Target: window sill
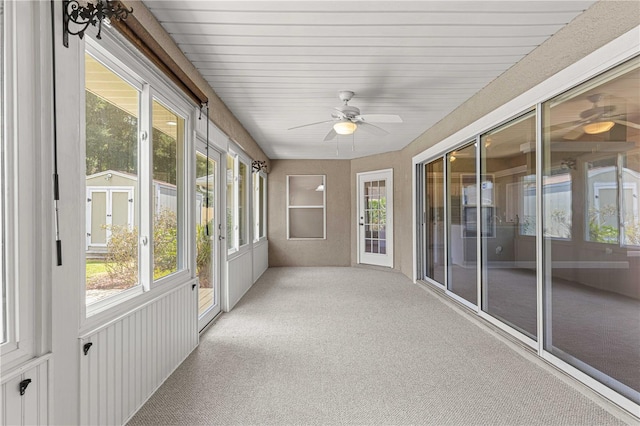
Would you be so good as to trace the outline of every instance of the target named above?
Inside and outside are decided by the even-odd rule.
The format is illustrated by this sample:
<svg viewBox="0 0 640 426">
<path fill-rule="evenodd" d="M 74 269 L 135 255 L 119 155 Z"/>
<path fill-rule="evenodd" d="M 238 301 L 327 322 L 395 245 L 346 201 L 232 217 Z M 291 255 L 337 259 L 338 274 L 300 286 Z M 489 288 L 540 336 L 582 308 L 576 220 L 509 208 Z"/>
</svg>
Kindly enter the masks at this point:
<svg viewBox="0 0 640 426">
<path fill-rule="evenodd" d="M 138 284 L 137 285 L 112 296 L 110 296 L 86 306 L 86 317 L 88 318 L 113 308 L 135 297 L 144 293 L 142 285 Z"/>
<path fill-rule="evenodd" d="M 109 299 L 86 308 L 86 317 L 81 326 L 79 335 L 81 336 L 89 334 L 137 310 L 156 299 L 177 288 L 184 285 L 189 285 L 198 280 L 190 277 L 187 269 L 174 274 L 164 277 L 160 280 L 153 283 L 152 288 L 148 291 L 143 291 L 142 286 L 137 286 Z"/>
<path fill-rule="evenodd" d="M 237 249 L 233 251 L 228 251 L 227 256 L 227 261 L 230 261 L 238 257 L 242 256 L 248 252 L 252 249 L 252 244 L 246 244 Z"/>
</svg>

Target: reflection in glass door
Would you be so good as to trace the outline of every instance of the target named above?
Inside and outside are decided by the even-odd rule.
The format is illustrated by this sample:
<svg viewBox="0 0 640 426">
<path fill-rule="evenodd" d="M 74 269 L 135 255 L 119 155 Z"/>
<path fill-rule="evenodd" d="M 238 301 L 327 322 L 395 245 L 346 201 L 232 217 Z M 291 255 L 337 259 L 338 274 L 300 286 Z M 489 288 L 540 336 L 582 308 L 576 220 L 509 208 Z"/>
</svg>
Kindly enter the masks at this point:
<svg viewBox="0 0 640 426">
<path fill-rule="evenodd" d="M 482 269 L 483 273 L 482 310 L 534 339 L 537 333 L 536 250 L 536 218 L 535 133 L 535 113 L 532 112 L 482 136 L 481 141 L 481 184 L 483 209 L 491 212 L 492 220 L 486 224 L 482 224 Z"/>
<path fill-rule="evenodd" d="M 447 197 L 449 222 L 448 231 L 448 250 L 449 260 L 447 289 L 473 305 L 477 305 L 477 243 L 478 229 L 477 222 L 476 149 L 475 144 L 471 144 L 447 154 L 445 159 L 448 163 L 447 182 L 448 193 Z"/>
<path fill-rule="evenodd" d="M 219 183 L 218 174 L 219 154 L 209 149 L 209 159 L 201 152 L 205 149 L 199 149 L 196 153 L 196 209 L 196 272 L 199 283 L 198 292 L 198 304 L 199 326 L 200 330 L 207 325 L 220 311 L 220 300 L 219 235 Z"/>
<path fill-rule="evenodd" d="M 629 61 L 543 104 L 542 187 L 542 209 L 545 322 L 544 346 L 545 350 L 625 396 L 636 404 L 640 404 L 640 201 L 638 197 L 640 182 L 640 56 Z M 575 117 L 590 115 L 597 111 L 596 118 L 574 123 Z"/>
<path fill-rule="evenodd" d="M 425 276 L 441 284 L 445 284 L 445 218 L 444 185 L 444 159 L 440 158 L 425 165 L 425 237 L 426 241 L 425 260 Z"/>
</svg>

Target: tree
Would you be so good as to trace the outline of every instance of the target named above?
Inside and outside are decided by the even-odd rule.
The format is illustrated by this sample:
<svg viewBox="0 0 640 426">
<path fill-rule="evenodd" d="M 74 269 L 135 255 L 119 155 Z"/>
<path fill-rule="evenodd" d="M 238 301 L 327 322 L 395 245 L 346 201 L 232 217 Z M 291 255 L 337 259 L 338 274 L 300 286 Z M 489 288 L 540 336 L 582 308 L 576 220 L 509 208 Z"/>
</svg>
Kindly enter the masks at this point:
<svg viewBox="0 0 640 426">
<path fill-rule="evenodd" d="M 91 92 L 86 90 L 86 174 L 89 175 L 107 170 L 114 170 L 137 175 L 138 127 L 138 119 L 130 114 Z"/>
<path fill-rule="evenodd" d="M 153 175 L 155 179 L 175 185 L 177 184 L 177 142 L 174 138 L 167 135 L 156 129 L 153 129 Z"/>
</svg>

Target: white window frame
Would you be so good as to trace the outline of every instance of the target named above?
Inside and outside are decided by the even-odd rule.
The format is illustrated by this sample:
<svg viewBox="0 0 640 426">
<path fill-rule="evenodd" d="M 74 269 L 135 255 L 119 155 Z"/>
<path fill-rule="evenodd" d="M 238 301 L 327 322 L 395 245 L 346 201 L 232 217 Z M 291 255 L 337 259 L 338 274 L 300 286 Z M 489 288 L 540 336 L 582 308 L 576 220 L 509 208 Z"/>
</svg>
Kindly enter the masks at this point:
<svg viewBox="0 0 640 426">
<path fill-rule="evenodd" d="M 10 300 L 9 289 L 4 287 L 8 285 L 8 278 L 5 274 L 6 266 L 5 268 L 7 248 L 5 229 L 5 188 L 9 175 L 5 173 L 6 169 L 5 162 L 5 154 L 8 150 L 9 145 L 6 140 L 7 133 L 4 128 L 7 122 L 5 114 L 5 105 L 6 101 L 4 95 L 6 91 L 5 82 L 6 47 L 3 42 L 0 46 L 0 55 L 2 55 L 0 65 L 2 68 L 0 74 L 3 78 L 0 81 L 0 140 L 2 144 L 0 148 L 0 258 L 0 276 L 2 280 L 2 289 L 0 289 L 0 345 L 4 344 L 5 340 L 9 340 L 8 334 L 12 323 L 9 323 L 9 316 L 5 316 L 10 306 L 5 304 Z M 0 40 L 6 40 L 6 36 L 4 32 L 5 24 L 5 0 L 0 0 Z"/>
<path fill-rule="evenodd" d="M 286 175 L 286 224 L 287 240 L 326 240 L 327 235 L 326 216 L 326 191 L 327 193 L 326 175 L 312 174 L 314 175 Z M 322 206 L 291 206 L 289 202 L 290 198 L 290 177 L 322 177 L 323 195 L 323 201 Z M 308 238 L 292 237 L 290 235 L 290 211 L 293 209 L 322 209 L 323 217 L 323 237 L 312 237 Z"/>
<path fill-rule="evenodd" d="M 134 287 L 86 306 L 86 284 L 82 286 L 81 304 L 83 327 L 88 329 L 103 322 L 123 309 L 135 307 L 146 300 L 134 300 L 140 296 L 157 288 L 171 288 L 191 279 L 192 266 L 190 260 L 194 255 L 194 250 L 189 243 L 194 235 L 191 229 L 193 207 L 189 202 L 194 196 L 194 190 L 187 184 L 190 172 L 194 166 L 189 155 L 195 143 L 194 115 L 196 110 L 193 103 L 145 58 L 141 57 L 139 53 L 127 45 L 111 30 L 103 28 L 101 40 L 95 41 L 95 29 L 89 28 L 87 33 L 83 50 L 135 88 L 140 91 L 139 130 L 140 137 L 138 143 L 138 169 L 139 225 L 139 237 L 147 236 L 146 250 L 140 243 L 139 258 L 139 282 Z M 153 197 L 152 106 L 154 100 L 174 113 L 184 119 L 184 144 L 178 148 L 184 150 L 177 156 L 182 158 L 182 170 L 178 170 L 179 175 L 178 182 L 183 182 L 178 201 L 178 270 L 157 280 L 153 280 Z M 83 122 L 81 132 L 83 142 L 81 155 L 86 158 L 84 117 L 80 117 Z M 83 79 L 79 84 L 82 97 L 81 101 L 84 105 L 85 84 Z M 84 61 L 81 61 L 81 75 L 84 75 Z"/>
<path fill-rule="evenodd" d="M 240 209 L 240 185 L 237 186 L 238 207 L 237 216 L 238 218 L 244 220 L 245 230 L 245 241 L 241 245 L 240 238 L 240 222 L 238 222 L 238 239 L 239 249 L 241 250 L 246 247 L 249 247 L 251 242 L 253 241 L 253 231 L 251 216 L 252 198 L 251 161 L 245 157 L 240 155 L 237 157 L 238 165 L 237 169 L 238 173 L 238 184 L 240 180 L 240 166 L 242 163 L 245 167 L 245 173 L 244 180 L 246 187 L 245 186 L 244 205 L 244 211 L 241 218 L 239 211 Z"/>
<path fill-rule="evenodd" d="M 34 105 L 48 102 L 51 98 L 40 99 L 41 94 L 36 88 L 36 83 L 50 77 L 50 67 L 38 63 L 43 53 L 39 44 L 42 40 L 39 35 L 32 32 L 28 22 L 36 22 L 40 18 L 38 7 L 32 2 L 3 1 L 3 31 L 0 39 L 3 44 L 3 101 L 3 179 L 2 204 L 4 208 L 0 225 L 4 227 L 3 234 L 3 281 L 6 285 L 6 341 L 0 345 L 0 372 L 5 372 L 36 356 L 42 345 L 42 331 L 38 326 L 38 309 L 38 294 L 43 294 L 43 283 L 38 278 L 45 273 L 45 266 L 41 264 L 50 252 L 41 238 L 36 243 L 34 223 L 45 223 L 51 217 L 42 210 L 43 198 L 48 196 L 29 189 L 42 187 L 44 179 L 33 172 L 33 164 L 41 158 L 40 142 L 48 139 L 46 129 L 45 118 Z M 50 186 L 50 169 L 45 167 L 42 172 Z"/>
<path fill-rule="evenodd" d="M 263 171 L 259 171 L 257 172 L 253 172 L 253 190 L 254 194 L 253 201 L 254 199 L 253 208 L 254 212 L 253 216 L 254 220 L 254 237 L 253 239 L 254 243 L 262 241 L 267 239 L 267 174 Z M 260 214 L 260 201 L 262 202 L 263 209 L 262 214 Z M 260 235 L 260 225 L 263 225 L 263 235 Z M 261 188 L 263 189 L 262 200 L 260 200 L 260 190 Z"/>
<path fill-rule="evenodd" d="M 233 159 L 234 163 L 233 184 L 233 204 L 231 207 L 232 218 L 231 219 L 231 233 L 227 232 L 227 239 L 230 234 L 233 242 L 232 246 L 227 248 L 227 257 L 228 259 L 237 253 L 243 252 L 249 249 L 253 238 L 251 214 L 252 193 L 251 162 L 243 153 L 230 142 L 227 152 L 227 156 Z M 241 246 L 240 241 L 240 188 L 239 184 L 240 170 L 240 163 L 245 165 L 246 174 L 245 209 L 243 213 L 246 226 L 246 241 Z M 225 162 L 225 227 L 229 222 L 227 215 L 229 208 L 226 204 L 227 189 L 226 178 L 227 174 L 226 161 Z"/>
<path fill-rule="evenodd" d="M 181 105 L 152 87 L 150 91 L 150 109 L 154 100 L 155 101 L 184 120 L 184 138 L 182 147 L 178 146 L 176 155 L 178 162 L 182 157 L 182 168 L 178 167 L 176 188 L 177 194 L 177 216 L 178 238 L 177 271 L 156 280 L 151 279 L 150 289 L 176 277 L 183 277 L 187 280 L 190 276 L 190 253 L 188 240 L 191 230 L 189 226 L 194 225 L 190 219 L 193 206 L 187 201 L 193 198 L 195 194 L 189 197 L 189 193 L 194 191 L 189 184 L 189 175 L 190 166 L 189 146 L 195 146 L 194 133 L 191 129 L 190 124 L 191 109 L 189 105 Z M 148 157 L 150 172 L 148 177 L 153 188 L 153 148 L 151 144 L 152 138 L 152 116 L 149 115 L 149 146 Z M 151 216 L 149 224 L 154 224 L 154 195 L 151 194 L 149 205 Z M 150 230 L 149 237 L 152 252 L 153 252 L 153 230 Z M 150 265 L 152 279 L 154 272 L 153 257 L 152 253 Z"/>
<path fill-rule="evenodd" d="M 233 152 L 230 148 L 227 153 L 225 164 L 225 224 L 227 243 L 227 255 L 229 256 L 239 251 L 238 224 L 238 219 L 237 208 L 238 202 L 237 197 L 238 191 L 237 187 L 238 187 L 237 177 L 238 173 L 238 163 L 237 154 Z M 230 157 L 233 161 L 234 165 L 232 175 L 232 186 L 231 190 L 232 194 L 231 206 L 227 205 L 229 187 L 228 186 L 229 170 L 227 166 Z M 231 217 L 229 221 L 229 212 L 231 212 Z M 230 239 L 231 244 L 228 243 Z M 230 226 L 231 230 L 228 229 Z"/>
</svg>

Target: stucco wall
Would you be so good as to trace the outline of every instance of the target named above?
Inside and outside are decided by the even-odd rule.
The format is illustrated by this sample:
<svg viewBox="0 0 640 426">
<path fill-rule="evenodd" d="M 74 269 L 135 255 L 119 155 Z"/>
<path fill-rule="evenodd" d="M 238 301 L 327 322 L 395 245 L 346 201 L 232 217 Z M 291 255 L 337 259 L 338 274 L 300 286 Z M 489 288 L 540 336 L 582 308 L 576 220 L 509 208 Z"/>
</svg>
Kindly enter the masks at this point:
<svg viewBox="0 0 640 426">
<path fill-rule="evenodd" d="M 349 160 L 272 160 L 268 181 L 268 192 L 269 196 L 268 211 L 269 266 L 349 266 L 351 262 L 350 246 L 351 236 L 351 217 L 350 164 Z M 286 240 L 286 175 L 326 175 L 326 240 Z"/>
</svg>

